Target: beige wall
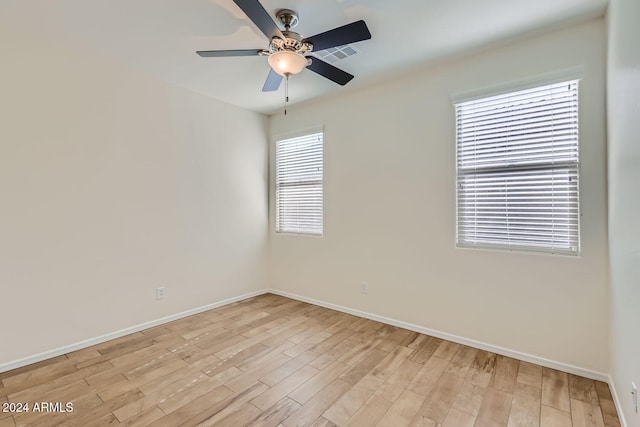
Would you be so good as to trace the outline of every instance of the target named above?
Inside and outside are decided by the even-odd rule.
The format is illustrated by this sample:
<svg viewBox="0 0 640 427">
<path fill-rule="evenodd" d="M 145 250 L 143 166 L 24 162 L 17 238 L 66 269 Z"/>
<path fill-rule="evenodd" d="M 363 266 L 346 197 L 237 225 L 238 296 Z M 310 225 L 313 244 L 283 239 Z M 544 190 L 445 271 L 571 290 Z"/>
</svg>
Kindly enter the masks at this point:
<svg viewBox="0 0 640 427">
<path fill-rule="evenodd" d="M 266 118 L 147 78 L 81 52 L 66 51 L 43 40 L 0 30 L 0 45 L 3 57 L 0 75 L 0 216 L 0 325 L 0 365 L 139 324 L 267 287 L 267 160 Z M 167 298 L 156 302 L 155 287 L 166 286 Z"/>
<path fill-rule="evenodd" d="M 630 393 L 632 380 L 640 388 L 640 138 L 640 51 L 637 44 L 640 39 L 640 28 L 637 23 L 640 18 L 640 3 L 636 0 L 611 0 L 608 13 L 608 75 L 607 82 L 608 104 L 609 212 L 609 233 L 611 276 L 611 374 L 628 426 L 640 426 L 640 415 L 635 412 Z"/>
<path fill-rule="evenodd" d="M 601 373 L 608 372 L 609 319 L 608 306 L 604 92 L 605 30 L 602 18 L 581 25 L 529 39 L 423 69 L 384 84 L 289 109 L 289 115 L 274 114 L 270 121 L 270 134 L 277 135 L 317 125 L 325 126 L 325 233 L 321 239 L 273 233 L 273 204 L 271 208 L 271 286 L 283 291 L 387 317 Z M 572 68 L 582 66 L 584 78 L 581 84 L 581 226 L 582 254 L 579 258 L 498 251 L 455 249 L 455 156 L 453 95 Z M 369 294 L 360 294 L 360 281 L 368 281 Z"/>
</svg>

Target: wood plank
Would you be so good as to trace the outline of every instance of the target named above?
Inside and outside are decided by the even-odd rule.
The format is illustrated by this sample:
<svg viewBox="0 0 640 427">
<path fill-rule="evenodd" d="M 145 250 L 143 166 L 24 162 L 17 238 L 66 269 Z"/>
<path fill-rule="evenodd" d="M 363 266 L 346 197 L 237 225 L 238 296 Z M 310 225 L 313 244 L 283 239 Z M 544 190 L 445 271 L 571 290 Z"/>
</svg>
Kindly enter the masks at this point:
<svg viewBox="0 0 640 427">
<path fill-rule="evenodd" d="M 598 398 L 601 400 L 603 399 L 613 401 L 613 398 L 608 384 L 600 381 L 595 381 L 595 387 Z"/>
<path fill-rule="evenodd" d="M 284 339 L 279 339 L 272 343 L 265 341 L 262 343 L 270 347 L 270 350 L 259 353 L 241 362 L 237 363 L 236 367 L 242 371 L 247 372 L 257 368 L 266 363 L 270 360 L 282 354 L 290 348 L 294 346 L 294 344 Z"/>
<path fill-rule="evenodd" d="M 408 427 L 442 427 L 442 423 L 437 423 L 434 421 L 420 414 L 418 414 L 411 422 Z"/>
<path fill-rule="evenodd" d="M 442 344 L 443 340 L 436 338 L 432 337 L 428 337 L 420 343 L 417 347 L 415 347 L 409 357 L 409 360 L 419 363 L 424 364 L 430 359 L 438 348 Z"/>
<path fill-rule="evenodd" d="M 620 427 L 621 425 L 618 416 L 616 408 L 614 403 L 612 400 L 604 399 L 600 399 L 600 408 L 603 416 L 604 422 L 607 427 Z"/>
<path fill-rule="evenodd" d="M 16 376 L 23 373 L 35 371 L 43 367 L 59 363 L 65 361 L 69 361 L 67 355 L 62 355 L 49 359 L 48 359 L 25 366 L 4 372 L 0 372 L 0 383 L 4 384 L 4 380 L 10 377 Z"/>
<path fill-rule="evenodd" d="M 575 399 L 593 405 L 598 406 L 599 404 L 598 397 L 595 386 L 595 381 L 593 380 L 571 374 L 569 374 L 569 391 L 570 399 Z"/>
<path fill-rule="evenodd" d="M 289 394 L 289 397 L 302 404 L 305 404 L 313 397 L 342 374 L 349 366 L 339 362 L 334 362 L 327 368 L 311 378 L 293 392 Z"/>
<path fill-rule="evenodd" d="M 604 427 L 604 421 L 600 407 L 581 401 L 582 400 L 571 399 L 571 418 L 574 426 L 595 427 Z"/>
<path fill-rule="evenodd" d="M 168 415 L 161 418 L 148 425 L 155 427 L 174 427 L 191 421 L 193 425 L 198 425 L 194 418 L 206 411 L 211 410 L 213 414 L 222 409 L 219 402 L 225 402 L 227 398 L 235 394 L 225 386 L 220 386 L 191 401 Z M 207 413 L 202 419 L 207 419 L 209 414 Z"/>
<path fill-rule="evenodd" d="M 483 387 L 488 387 L 494 375 L 497 357 L 496 354 L 487 352 L 479 349 L 470 367 L 466 378 L 474 384 Z"/>
<path fill-rule="evenodd" d="M 308 350 L 312 350 L 317 344 L 327 339 L 327 338 L 331 336 L 327 333 L 321 331 L 307 338 L 301 342 L 293 346 L 283 353 L 291 357 L 295 357 L 304 352 Z"/>
<path fill-rule="evenodd" d="M 219 336 L 210 336 L 206 338 L 201 340 L 194 344 L 198 347 L 203 351 L 205 351 L 209 354 L 214 354 L 228 347 L 242 342 L 248 338 L 241 335 L 238 335 L 233 332 L 229 331 Z"/>
<path fill-rule="evenodd" d="M 156 406 L 152 406 L 152 407 L 141 412 L 136 415 L 125 422 L 119 424 L 128 427 L 143 427 L 148 425 L 165 416 L 165 413 L 161 409 Z"/>
<path fill-rule="evenodd" d="M 367 375 L 352 387 L 323 414 L 325 418 L 339 425 L 344 425 L 365 403 L 378 389 L 383 384 L 383 380 L 371 375 Z"/>
<path fill-rule="evenodd" d="M 169 375 L 155 379 L 144 384 L 139 385 L 138 388 L 140 390 L 147 396 L 153 393 L 166 388 L 177 382 L 186 380 L 188 381 L 206 374 L 198 369 L 191 366 L 186 367 L 173 372 Z"/>
<path fill-rule="evenodd" d="M 109 412 L 104 410 L 95 412 L 96 416 L 92 416 L 94 410 L 104 403 L 96 394 L 89 394 L 73 400 L 73 412 L 69 413 L 37 413 L 33 411 L 27 414 L 21 414 L 14 417 L 17 426 L 32 426 L 45 427 L 62 425 L 66 427 L 68 425 L 82 425 L 82 422 L 76 422 L 77 419 L 85 418 L 86 422 L 91 422 Z"/>
<path fill-rule="evenodd" d="M 233 353 L 225 358 L 221 358 L 220 352 L 216 354 L 212 363 L 208 365 L 199 364 L 200 369 L 208 375 L 212 376 L 219 372 L 224 371 L 231 367 L 237 366 L 243 362 L 257 355 L 263 354 L 271 348 L 261 343 L 257 343 L 249 347 L 237 351 L 237 353 Z"/>
<path fill-rule="evenodd" d="M 519 361 L 511 358 L 500 355 L 496 356 L 496 365 L 493 377 L 490 382 L 490 386 L 496 389 L 509 393 L 513 393 L 516 385 L 519 366 Z"/>
<path fill-rule="evenodd" d="M 13 427 L 15 424 L 13 418 L 13 414 L 8 407 L 7 410 L 5 413 L 4 409 L 6 409 L 2 405 L 9 402 L 6 397 L 0 397 L 0 427 L 5 426 L 9 426 Z M 0 388 L 2 383 L 0 379 Z"/>
<path fill-rule="evenodd" d="M 472 415 L 476 417 L 480 410 L 487 388 L 476 385 L 466 379 L 461 381 L 457 390 L 457 393 L 452 403 L 452 407 Z"/>
<path fill-rule="evenodd" d="M 138 390 L 134 390 L 93 407 L 89 410 L 84 409 L 77 411 L 74 404 L 73 421 L 71 422 L 65 422 L 64 425 L 72 425 L 83 426 L 94 420 L 102 417 L 108 414 L 130 402 L 132 402 L 142 398 L 143 394 Z"/>
<path fill-rule="evenodd" d="M 414 349 L 426 336 L 417 332 L 411 331 L 405 331 L 408 332 L 404 338 L 397 344 L 400 346 L 409 348 Z"/>
<path fill-rule="evenodd" d="M 205 395 L 222 386 L 216 377 L 210 377 L 205 376 L 196 378 L 191 381 L 183 381 L 175 384 L 180 388 L 173 387 L 167 390 L 161 390 L 166 393 L 164 397 L 154 396 L 159 399 L 156 405 L 167 414 L 171 413 L 195 400 L 201 396 Z M 115 412 L 118 414 L 119 410 Z"/>
<path fill-rule="evenodd" d="M 133 334 L 104 343 L 96 346 L 96 350 L 103 356 L 107 356 L 112 359 L 122 355 L 129 354 L 135 351 L 152 345 L 157 342 L 153 339 L 148 337 L 138 332 Z"/>
<path fill-rule="evenodd" d="M 354 336 L 350 337 L 350 341 L 356 342 L 356 346 L 337 359 L 337 360 L 350 366 L 353 366 L 357 363 L 371 351 L 381 340 L 375 340 L 371 338 L 367 341 L 362 342 L 353 340 Z"/>
<path fill-rule="evenodd" d="M 247 424 L 248 427 L 274 427 L 280 425 L 284 420 L 301 407 L 301 405 L 287 397 L 278 402 L 270 408 L 263 412 L 259 417 Z"/>
<path fill-rule="evenodd" d="M 489 387 L 486 392 L 479 412 L 477 417 L 476 426 L 480 427 L 485 426 L 502 426 L 507 425 L 513 396 L 509 393 Z"/>
<path fill-rule="evenodd" d="M 540 416 L 541 394 L 539 391 L 536 395 L 532 395 L 526 387 L 536 388 L 525 384 L 521 384 L 519 389 L 514 392 L 511 408 L 508 421 L 508 427 L 536 427 L 540 425 Z"/>
<path fill-rule="evenodd" d="M 358 318 L 358 320 L 347 327 L 350 329 L 356 332 L 357 332 L 365 325 L 369 322 L 369 319 L 363 318 Z"/>
<path fill-rule="evenodd" d="M 167 376 L 180 369 L 188 367 L 187 363 L 179 359 L 166 364 L 160 364 L 153 369 L 146 372 L 144 375 L 135 377 L 133 379 L 127 378 L 129 381 L 120 382 L 98 392 L 98 394 L 102 399 L 106 401 L 130 391 L 150 382 Z"/>
<path fill-rule="evenodd" d="M 454 408 L 451 409 L 441 427 L 473 427 L 477 418 L 467 413 Z"/>
<path fill-rule="evenodd" d="M 288 337 L 288 340 L 296 344 L 296 345 L 300 345 L 306 342 L 312 345 L 305 347 L 302 351 L 310 349 L 314 345 L 320 342 L 330 336 L 330 333 L 324 332 L 325 326 L 320 319 L 314 318 L 312 321 L 312 326 L 304 328 L 299 332 L 292 336 Z"/>
<path fill-rule="evenodd" d="M 230 427 L 245 426 L 259 417 L 262 413 L 262 411 L 258 409 L 250 403 L 243 403 L 238 409 L 212 424 L 209 420 L 197 425 L 201 427 L 211 426 Z"/>
<path fill-rule="evenodd" d="M 412 334 L 410 331 L 403 329 L 397 328 L 393 332 L 384 338 L 382 340 L 376 347 L 377 348 L 388 353 L 394 351 L 398 347 L 403 347 L 400 343 L 404 341 L 408 337 Z"/>
<path fill-rule="evenodd" d="M 215 356 L 224 361 L 231 361 L 231 360 L 239 362 L 270 348 L 260 342 L 272 336 L 265 333 L 250 337 L 234 345 L 229 346 L 215 353 Z"/>
<path fill-rule="evenodd" d="M 454 343 L 450 341 L 443 341 L 434 353 L 433 356 L 450 361 L 457 352 L 461 346 L 460 344 Z"/>
<path fill-rule="evenodd" d="M 478 350 L 474 348 L 462 345 L 460 345 L 457 351 L 451 359 L 450 363 L 446 366 L 445 372 L 449 373 L 465 378 L 469 371 L 470 367 L 474 360 Z"/>
<path fill-rule="evenodd" d="M 340 378 L 352 384 L 355 384 L 372 371 L 374 367 L 380 363 L 389 354 L 385 352 L 377 349 L 372 349 L 356 364 L 340 376 Z"/>
<path fill-rule="evenodd" d="M 255 385 L 240 393 L 229 397 L 214 410 L 210 411 L 208 410 L 193 419 L 189 420 L 190 424 L 202 427 L 223 426 L 221 425 L 234 426 L 243 425 L 252 420 L 258 417 L 261 411 L 249 403 L 253 399 L 263 393 L 269 387 L 257 381 Z"/>
<path fill-rule="evenodd" d="M 328 337 L 322 341 L 310 348 L 313 352 L 320 354 L 326 353 L 337 345 L 348 339 L 348 338 L 354 334 L 354 332 L 348 329 L 343 329 L 338 332 L 332 334 Z M 329 333 L 327 329 L 325 332 Z"/>
<path fill-rule="evenodd" d="M 93 347 L 82 349 L 69 353 L 66 355 L 69 360 L 75 363 L 77 368 L 77 364 L 101 358 L 102 355 Z"/>
<path fill-rule="evenodd" d="M 338 426 L 334 423 L 324 418 L 325 417 L 320 417 L 309 427 L 336 427 Z"/>
<path fill-rule="evenodd" d="M 379 426 L 387 426 L 391 427 L 408 425 L 415 416 L 425 398 L 408 390 L 404 390 L 402 393 L 377 424 Z"/>
<path fill-rule="evenodd" d="M 84 394 L 83 391 L 89 389 L 87 382 L 83 380 L 88 376 L 111 369 L 113 366 L 108 362 L 101 362 L 90 366 L 45 382 L 22 390 L 11 394 L 7 397 L 12 401 L 32 402 L 44 400 L 55 400 L 63 394 L 78 395 Z"/>
<path fill-rule="evenodd" d="M 415 378 L 408 387 L 408 389 L 423 396 L 428 396 L 436 385 L 448 364 L 450 363 L 443 359 L 436 357 L 431 357 L 424 365 L 422 369 L 418 373 Z M 409 360 L 413 360 L 410 356 Z"/>
<path fill-rule="evenodd" d="M 346 426 L 360 427 L 365 426 L 375 426 L 378 422 L 385 414 L 392 405 L 392 403 L 381 397 L 374 395 L 363 405 L 345 425 Z"/>
<path fill-rule="evenodd" d="M 319 356 L 314 352 L 309 350 L 293 358 L 266 375 L 260 378 L 261 382 L 270 386 L 275 385 L 303 367 L 314 361 Z"/>
<path fill-rule="evenodd" d="M 321 370 L 323 369 L 333 362 L 337 360 L 342 356 L 357 346 L 358 344 L 352 341 L 348 340 L 344 340 L 335 346 L 334 346 L 312 362 L 308 363 L 312 366 L 316 368 Z"/>
<path fill-rule="evenodd" d="M 119 421 L 123 422 L 133 418 L 139 413 L 169 400 L 166 410 L 171 404 L 174 409 L 180 406 L 179 401 L 188 402 L 189 397 L 193 398 L 203 393 L 221 386 L 231 379 L 236 377 L 242 373 L 237 368 L 233 367 L 210 378 L 205 374 L 199 371 L 184 372 L 184 375 L 167 377 L 172 381 L 167 381 L 162 383 L 162 387 L 155 387 L 148 389 L 143 398 L 117 409 L 113 411 Z"/>
<path fill-rule="evenodd" d="M 390 377 L 407 359 L 412 350 L 404 347 L 398 347 L 395 351 L 387 355 L 371 372 L 372 375 L 384 380 Z"/>
<path fill-rule="evenodd" d="M 318 374 L 318 370 L 310 366 L 305 366 L 300 369 L 278 383 L 272 386 L 266 391 L 251 401 L 251 403 L 259 409 L 263 411 L 268 409 L 274 405 L 311 378 Z"/>
<path fill-rule="evenodd" d="M 12 412 L 11 412 L 7 409 L 6 413 L 3 409 L 6 409 L 2 405 L 9 402 L 7 398 L 5 397 L 0 397 L 0 421 L 6 418 L 11 418 L 12 416 Z"/>
<path fill-rule="evenodd" d="M 541 407 L 541 420 L 540 427 L 571 427 L 573 426 L 570 414 L 555 408 L 543 405 Z"/>
<path fill-rule="evenodd" d="M 8 376 L 2 379 L 5 395 L 10 395 L 19 391 L 25 390 L 32 387 L 50 382 L 62 376 L 68 375 L 78 371 L 74 363 L 66 358 L 55 363 L 45 364 L 31 370 L 16 370 L 17 374 Z"/>
<path fill-rule="evenodd" d="M 521 360 L 518 369 L 517 382 L 535 387 L 541 390 L 542 386 L 542 368 L 541 366 L 522 361 Z"/>
<path fill-rule="evenodd" d="M 421 364 L 405 359 L 396 371 L 378 388 L 377 393 L 381 396 L 390 401 L 395 402 L 403 391 L 410 385 L 423 367 Z"/>
<path fill-rule="evenodd" d="M 429 338 L 427 335 L 417 333 L 411 334 L 408 337 L 399 344 L 413 350 L 414 349 L 418 348 L 423 341 Z"/>
<path fill-rule="evenodd" d="M 428 419 L 439 423 L 443 423 L 459 391 L 459 388 L 463 380 L 459 377 L 453 374 L 443 373 L 440 377 L 433 390 L 424 401 L 416 416 Z"/>
<path fill-rule="evenodd" d="M 385 327 L 383 323 L 368 319 L 364 323 L 360 328 L 355 330 L 360 334 L 367 336 L 372 336 L 377 333 Z"/>
<path fill-rule="evenodd" d="M 259 378 L 263 377 L 272 371 L 276 369 L 291 359 L 290 357 L 280 353 L 271 359 L 260 365 L 246 372 L 229 382 L 225 384 L 229 389 L 237 393 L 245 390 L 253 385 Z"/>
<path fill-rule="evenodd" d="M 542 379 L 542 404 L 551 407 L 570 413 L 569 383 L 567 374 L 556 370 L 542 367 L 543 374 Z"/>
<path fill-rule="evenodd" d="M 310 399 L 303 405 L 282 422 L 286 426 L 299 426 L 310 425 L 338 399 L 352 384 L 337 378 L 315 395 L 315 399 Z"/>
<path fill-rule="evenodd" d="M 281 337 L 287 339 L 308 327 L 315 324 L 315 320 L 307 317 L 303 315 L 298 316 L 294 317 L 289 321 L 278 326 L 268 329 L 267 332 L 272 335 Z"/>
</svg>

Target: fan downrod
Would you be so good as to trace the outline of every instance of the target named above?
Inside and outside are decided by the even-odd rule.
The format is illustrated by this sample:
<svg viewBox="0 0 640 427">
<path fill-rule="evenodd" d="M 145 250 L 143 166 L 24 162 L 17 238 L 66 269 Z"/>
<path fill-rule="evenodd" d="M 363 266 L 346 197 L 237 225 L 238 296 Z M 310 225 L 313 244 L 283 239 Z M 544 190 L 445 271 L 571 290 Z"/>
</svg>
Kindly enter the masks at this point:
<svg viewBox="0 0 640 427">
<path fill-rule="evenodd" d="M 282 9 L 276 12 L 276 18 L 280 21 L 287 32 L 291 28 L 296 27 L 299 21 L 298 17 L 297 12 L 289 9 Z"/>
</svg>

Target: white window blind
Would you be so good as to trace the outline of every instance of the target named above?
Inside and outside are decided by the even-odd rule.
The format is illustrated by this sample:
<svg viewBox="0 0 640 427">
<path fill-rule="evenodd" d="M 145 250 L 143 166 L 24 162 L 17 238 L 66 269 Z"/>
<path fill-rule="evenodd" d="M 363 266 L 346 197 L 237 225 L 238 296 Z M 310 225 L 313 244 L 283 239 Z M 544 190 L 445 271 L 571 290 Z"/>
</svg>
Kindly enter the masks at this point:
<svg viewBox="0 0 640 427">
<path fill-rule="evenodd" d="M 322 235 L 323 229 L 323 132 L 277 141 L 276 147 L 276 232 Z"/>
<path fill-rule="evenodd" d="M 578 80 L 544 86 L 456 104 L 457 174 L 457 245 L 467 247 L 500 248 L 571 254 L 579 254 L 579 209 Z"/>
</svg>

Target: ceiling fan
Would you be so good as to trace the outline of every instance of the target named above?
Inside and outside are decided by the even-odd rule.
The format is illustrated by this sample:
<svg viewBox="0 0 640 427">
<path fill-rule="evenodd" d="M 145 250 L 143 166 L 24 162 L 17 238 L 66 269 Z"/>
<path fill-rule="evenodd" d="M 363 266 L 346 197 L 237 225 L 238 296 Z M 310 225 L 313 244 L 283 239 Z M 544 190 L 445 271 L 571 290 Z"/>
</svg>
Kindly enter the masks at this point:
<svg viewBox="0 0 640 427">
<path fill-rule="evenodd" d="M 300 72 L 306 68 L 340 85 L 346 85 L 354 76 L 316 57 L 309 56 L 310 52 L 317 51 L 370 39 L 371 35 L 365 22 L 361 20 L 309 37 L 304 38 L 299 34 L 289 30 L 298 24 L 298 17 L 295 11 L 288 9 L 279 10 L 276 14 L 276 18 L 285 26 L 282 32 L 258 0 L 233 0 L 256 26 L 270 39 L 268 49 L 252 49 L 199 51 L 195 52 L 202 57 L 267 56 L 271 68 L 262 90 L 264 92 L 277 91 L 283 78 Z"/>
</svg>

